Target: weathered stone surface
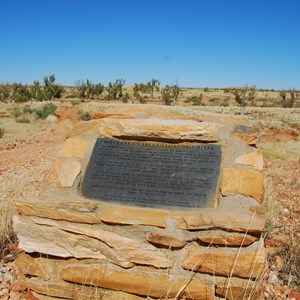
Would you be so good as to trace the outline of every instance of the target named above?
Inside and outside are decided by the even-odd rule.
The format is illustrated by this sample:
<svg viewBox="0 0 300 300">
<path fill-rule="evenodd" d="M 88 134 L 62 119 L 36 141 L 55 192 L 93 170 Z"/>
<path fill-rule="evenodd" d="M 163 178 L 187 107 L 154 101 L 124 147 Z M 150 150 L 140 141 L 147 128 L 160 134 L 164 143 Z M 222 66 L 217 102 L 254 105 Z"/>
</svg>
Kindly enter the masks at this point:
<svg viewBox="0 0 300 300">
<path fill-rule="evenodd" d="M 253 197 L 254 198 L 261 202 L 264 200 L 265 186 L 265 182 L 264 175 L 260 171 L 249 169 L 224 168 L 223 168 L 221 183 L 221 191 L 223 195 L 227 196 L 233 193 L 237 193 Z"/>
<path fill-rule="evenodd" d="M 45 226 L 41 226 L 25 220 L 26 219 L 14 216 L 13 225 L 14 230 L 17 234 L 19 241 L 19 247 L 28 253 L 32 253 L 36 252 L 60 257 L 93 258 L 106 260 L 106 256 L 101 253 L 105 253 L 110 256 L 114 254 L 109 251 L 109 247 L 99 241 L 82 236 L 65 232 L 53 227 Z M 132 263 L 128 264 L 127 260 L 118 262 L 128 267 L 134 266 Z"/>
<path fill-rule="evenodd" d="M 141 300 L 145 298 L 134 295 L 122 292 L 106 290 L 102 289 L 98 287 L 94 287 L 86 285 L 78 285 L 66 282 L 62 280 L 57 280 L 53 282 L 49 281 L 44 281 L 38 278 L 33 277 L 29 278 L 22 277 L 17 283 L 17 286 L 20 290 L 28 288 L 36 292 L 35 295 L 39 298 L 37 299 L 46 300 L 59 299 L 86 300 Z"/>
<path fill-rule="evenodd" d="M 104 119 L 99 121 L 99 132 L 100 136 L 133 139 L 140 140 L 163 141 L 199 142 L 203 141 L 208 142 L 218 142 L 217 131 L 220 126 L 216 123 L 203 122 L 201 123 L 190 120 L 176 120 L 154 119 Z"/>
<path fill-rule="evenodd" d="M 177 228 L 183 230 L 194 230 L 213 229 L 218 228 L 233 231 L 239 232 L 260 233 L 264 232 L 265 220 L 265 216 L 262 214 L 258 214 L 254 212 L 246 211 L 241 211 L 234 213 L 230 211 L 220 211 L 217 210 L 213 211 L 209 211 L 195 212 L 188 214 L 183 213 L 174 217 L 179 221 Z"/>
<path fill-rule="evenodd" d="M 240 300 L 251 299 L 256 300 L 261 299 L 261 294 L 264 282 L 264 280 L 258 281 L 252 281 L 248 279 L 242 279 L 233 277 L 229 278 L 215 277 L 216 281 L 216 294 L 222 296 L 227 299 L 234 300 Z"/>
<path fill-rule="evenodd" d="M 40 278 L 45 281 L 50 279 L 53 275 L 54 270 L 53 269 L 53 264 L 50 259 L 46 259 L 41 257 L 38 257 L 34 258 L 27 254 L 23 253 L 20 253 L 15 262 L 18 269 L 22 274 L 27 275 L 35 276 Z"/>
<path fill-rule="evenodd" d="M 98 204 L 90 201 L 81 200 L 76 202 L 74 201 L 63 200 L 49 199 L 21 199 L 16 202 L 16 210 L 19 214 L 27 216 L 35 216 L 39 217 L 52 219 L 57 220 L 62 220 L 69 221 L 77 223 L 83 223 L 92 224 L 101 222 L 97 216 Z"/>
<path fill-rule="evenodd" d="M 63 147 L 60 152 L 59 151 L 58 157 L 67 158 L 75 157 L 79 158 L 83 158 L 85 154 L 89 143 L 87 140 L 80 138 L 68 138 L 64 143 Z"/>
<path fill-rule="evenodd" d="M 257 237 L 243 233 L 232 232 L 228 232 L 221 230 L 209 230 L 205 231 L 200 231 L 194 234 L 197 236 L 198 240 L 209 245 L 235 246 L 247 246 L 253 243 L 258 240 L 258 237 Z"/>
<path fill-rule="evenodd" d="M 150 265 L 159 268 L 165 268 L 173 266 L 173 261 L 169 259 L 165 253 L 153 246 L 142 242 L 136 239 L 128 238 L 115 233 L 103 230 L 98 225 L 76 224 L 67 222 L 57 221 L 33 217 L 30 217 L 29 221 L 35 223 L 33 227 L 32 224 L 26 225 L 32 227 L 32 230 L 34 230 L 42 232 L 46 225 L 51 233 L 56 234 L 56 238 L 54 241 L 55 246 L 62 246 L 61 240 L 65 238 L 76 240 L 78 241 L 75 247 L 85 249 L 89 244 L 94 247 L 90 249 L 94 251 L 95 247 L 98 247 L 100 252 L 109 260 L 124 267 L 130 267 L 134 262 L 135 264 Z M 86 251 L 85 257 L 96 258 L 93 253 L 90 257 L 91 253 Z M 81 253 L 71 252 L 73 256 L 78 258 Z M 67 241 L 66 244 L 63 248 L 69 250 Z M 43 225 L 36 228 L 36 224 Z M 104 243 L 103 245 L 99 244 L 98 241 Z M 24 236 L 24 233 L 21 237 L 21 240 Z M 37 233 L 38 236 L 41 233 Z M 37 241 L 31 241 L 35 243 Z"/>
<path fill-rule="evenodd" d="M 241 125 L 236 125 L 230 135 L 237 136 L 243 140 L 249 145 L 256 145 L 258 141 L 259 133 L 260 135 L 260 130 L 249 126 Z"/>
<path fill-rule="evenodd" d="M 93 113 L 93 119 L 113 118 L 116 119 L 158 119 L 156 118 L 163 119 L 185 119 L 197 121 L 203 121 L 199 117 L 191 116 L 181 112 L 175 110 L 174 108 L 166 107 L 159 105 L 149 105 L 145 106 L 141 105 L 137 107 L 131 107 L 127 104 L 126 106 L 120 106 L 110 107 L 97 112 Z"/>
<path fill-rule="evenodd" d="M 216 116 L 212 115 L 204 115 L 203 118 L 204 121 L 208 120 L 212 120 L 214 121 L 228 123 L 232 124 L 245 125 L 249 125 L 250 123 L 250 121 L 246 119 L 244 119 L 240 117 L 236 117 L 226 116 L 220 114 Z"/>
<path fill-rule="evenodd" d="M 81 122 L 75 125 L 72 130 L 68 133 L 68 137 L 73 137 L 86 134 L 92 133 L 96 133 L 98 130 L 98 120 L 91 120 L 89 121 Z"/>
<path fill-rule="evenodd" d="M 45 179 L 48 183 L 55 183 L 55 182 L 59 183 L 59 186 L 63 188 L 67 188 L 72 187 L 74 183 L 76 178 L 79 174 L 81 171 L 81 165 L 79 161 L 69 160 L 65 159 L 67 160 L 57 160 L 52 167 Z"/>
<path fill-rule="evenodd" d="M 246 248 L 228 248 L 224 251 L 222 248 L 203 247 L 193 243 L 184 249 L 183 260 L 182 264 L 183 268 L 190 270 L 217 275 L 232 276 L 236 276 L 246 278 L 256 278 L 261 276 L 263 271 L 264 271 L 266 255 L 265 250 L 260 243 L 253 244 Z"/>
<path fill-rule="evenodd" d="M 236 158 L 235 163 L 238 164 L 246 165 L 251 166 L 259 170 L 262 170 L 263 168 L 263 155 L 261 151 L 258 150 L 251 153 L 245 154 L 244 154 Z"/>
<path fill-rule="evenodd" d="M 173 249 L 174 248 L 181 248 L 185 246 L 186 242 L 177 238 L 176 236 L 162 232 L 155 232 L 151 231 L 146 233 L 146 239 L 151 243 Z"/>
<path fill-rule="evenodd" d="M 141 270 L 127 272 L 120 268 L 96 264 L 94 266 L 79 263 L 72 266 L 67 266 L 62 269 L 61 274 L 61 279 L 71 282 L 82 284 L 92 285 L 113 290 L 117 290 L 144 296 L 148 296 L 156 298 L 163 298 L 167 296 L 171 298 L 176 296 L 178 292 L 186 287 L 184 295 L 186 295 L 186 299 L 214 299 L 213 294 L 212 287 L 203 283 L 201 280 L 195 278 L 190 281 L 190 276 L 178 276 L 160 272 L 154 271 L 145 272 Z"/>
<path fill-rule="evenodd" d="M 100 217 L 102 221 L 107 223 L 114 224 L 138 225 L 146 225 L 164 228 L 166 227 L 166 218 L 169 214 L 165 211 L 161 210 L 154 210 L 134 208 L 121 206 L 110 207 L 106 208 L 104 212 Z"/>
</svg>

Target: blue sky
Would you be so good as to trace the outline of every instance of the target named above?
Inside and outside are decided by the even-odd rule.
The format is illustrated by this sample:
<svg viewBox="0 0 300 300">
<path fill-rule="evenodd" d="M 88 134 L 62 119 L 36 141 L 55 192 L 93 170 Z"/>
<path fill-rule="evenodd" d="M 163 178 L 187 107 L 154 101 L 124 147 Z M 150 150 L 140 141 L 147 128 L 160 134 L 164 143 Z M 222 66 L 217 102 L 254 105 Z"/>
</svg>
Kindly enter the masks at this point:
<svg viewBox="0 0 300 300">
<path fill-rule="evenodd" d="M 163 85 L 177 83 L 183 87 L 220 87 L 254 85 L 259 88 L 276 89 L 300 88 L 300 1 L 296 0 L 154 0 L 38 0 L 34 1 L 26 0 L 0 0 L 0 23 L 1 27 L 0 50 L 0 82 L 19 82 L 31 84 L 35 79 L 41 81 L 45 75 L 55 74 L 57 83 L 73 86 L 76 80 L 87 79 L 105 84 L 118 78 L 126 79 L 126 86 L 138 82 L 146 82 L 153 78 L 159 79 Z"/>
</svg>

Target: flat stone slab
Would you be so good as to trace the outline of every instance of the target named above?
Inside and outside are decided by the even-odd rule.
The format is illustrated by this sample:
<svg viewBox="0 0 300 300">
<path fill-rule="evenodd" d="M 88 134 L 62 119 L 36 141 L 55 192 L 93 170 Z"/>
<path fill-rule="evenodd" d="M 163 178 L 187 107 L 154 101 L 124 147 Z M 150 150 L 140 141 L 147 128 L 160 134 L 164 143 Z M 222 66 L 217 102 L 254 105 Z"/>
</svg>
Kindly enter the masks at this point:
<svg viewBox="0 0 300 300">
<path fill-rule="evenodd" d="M 200 208 L 214 207 L 221 162 L 221 145 L 194 145 L 188 144 L 180 145 L 140 142 L 128 142 L 99 138 L 96 143 L 82 184 L 82 193 L 84 197 L 145 207 Z"/>
<path fill-rule="evenodd" d="M 170 142 L 214 142 L 218 141 L 217 133 L 221 125 L 213 122 L 199 122 L 191 120 L 167 119 L 103 119 L 98 121 L 99 131 L 100 136 L 105 137 L 112 137 L 124 139 L 143 140 L 153 141 Z"/>
</svg>

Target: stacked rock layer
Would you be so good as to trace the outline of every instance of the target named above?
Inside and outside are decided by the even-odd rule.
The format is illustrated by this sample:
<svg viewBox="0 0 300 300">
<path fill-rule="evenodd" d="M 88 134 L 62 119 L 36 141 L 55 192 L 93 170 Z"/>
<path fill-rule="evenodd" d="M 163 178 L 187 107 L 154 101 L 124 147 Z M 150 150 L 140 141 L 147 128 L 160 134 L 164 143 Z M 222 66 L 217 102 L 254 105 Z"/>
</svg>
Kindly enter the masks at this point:
<svg viewBox="0 0 300 300">
<path fill-rule="evenodd" d="M 173 109 L 168 110 L 153 106 L 130 109 L 122 107 L 110 107 L 94 115 L 94 120 L 76 125 L 60 152 L 56 161 L 45 179 L 45 186 L 39 199 L 20 199 L 16 205 L 17 213 L 14 218 L 14 228 L 19 240 L 19 247 L 24 250 L 17 259 L 16 263 L 21 274 L 18 284 L 19 290 L 30 291 L 38 299 L 238 299 L 258 299 L 266 273 L 265 264 L 266 256 L 263 241 L 265 218 L 261 203 L 264 199 L 265 184 L 262 172 L 262 153 L 254 147 L 258 137 L 258 131 L 238 119 L 198 118 L 180 113 Z M 97 137 L 176 143 L 216 143 L 222 145 L 222 160 L 216 209 L 168 209 L 142 208 L 89 200 L 81 196 L 80 186 Z"/>
</svg>

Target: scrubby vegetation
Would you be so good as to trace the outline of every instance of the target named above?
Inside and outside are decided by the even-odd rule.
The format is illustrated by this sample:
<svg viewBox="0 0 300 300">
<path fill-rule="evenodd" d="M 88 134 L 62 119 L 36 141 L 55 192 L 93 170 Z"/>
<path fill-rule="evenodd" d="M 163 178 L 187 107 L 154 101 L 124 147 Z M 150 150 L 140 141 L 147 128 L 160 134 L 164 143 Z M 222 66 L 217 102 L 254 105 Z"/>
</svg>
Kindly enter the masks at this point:
<svg viewBox="0 0 300 300">
<path fill-rule="evenodd" d="M 82 121 L 88 121 L 92 119 L 92 115 L 91 112 L 82 110 L 79 110 L 77 116 L 78 114 L 78 119 Z"/>
<path fill-rule="evenodd" d="M 40 108 L 35 110 L 35 113 L 38 119 L 45 119 L 50 115 L 56 115 L 56 111 L 57 107 L 56 105 L 50 102 L 45 104 Z"/>
<path fill-rule="evenodd" d="M 0 130 L 0 140 L 3 136 L 5 131 L 5 129 L 1 127 Z"/>
</svg>

